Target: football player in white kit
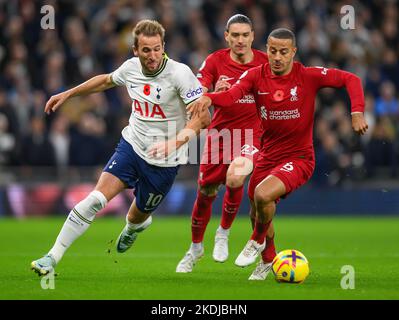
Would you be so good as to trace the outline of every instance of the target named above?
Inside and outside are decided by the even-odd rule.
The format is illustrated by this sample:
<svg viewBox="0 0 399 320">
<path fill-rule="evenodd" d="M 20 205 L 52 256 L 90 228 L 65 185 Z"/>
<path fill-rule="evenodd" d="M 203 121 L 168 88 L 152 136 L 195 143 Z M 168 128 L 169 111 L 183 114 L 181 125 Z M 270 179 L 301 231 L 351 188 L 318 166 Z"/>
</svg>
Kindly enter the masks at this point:
<svg viewBox="0 0 399 320">
<path fill-rule="evenodd" d="M 118 252 L 124 252 L 132 246 L 138 234 L 152 223 L 151 213 L 157 208 L 172 186 L 178 170 L 179 165 L 187 162 L 187 142 L 203 128 L 210 124 L 210 115 L 208 111 L 188 117 L 185 106 L 200 97 L 202 93 L 201 85 L 188 66 L 168 58 L 164 52 L 164 28 L 158 22 L 150 20 L 141 20 L 133 30 L 134 45 L 133 50 L 136 57 L 127 60 L 111 74 L 98 75 L 71 89 L 51 97 L 44 108 L 47 114 L 55 111 L 69 98 L 106 90 L 115 86 L 125 85 L 132 100 L 132 111 L 128 125 L 122 130 L 122 137 L 113 155 L 105 167 L 93 191 L 71 210 L 51 250 L 43 257 L 31 263 L 31 268 L 40 275 L 44 275 L 52 271 L 72 243 L 88 229 L 98 211 L 105 207 L 108 202 L 125 188 L 134 188 L 135 198 L 126 216 L 126 224 L 118 238 L 116 248 Z"/>
</svg>

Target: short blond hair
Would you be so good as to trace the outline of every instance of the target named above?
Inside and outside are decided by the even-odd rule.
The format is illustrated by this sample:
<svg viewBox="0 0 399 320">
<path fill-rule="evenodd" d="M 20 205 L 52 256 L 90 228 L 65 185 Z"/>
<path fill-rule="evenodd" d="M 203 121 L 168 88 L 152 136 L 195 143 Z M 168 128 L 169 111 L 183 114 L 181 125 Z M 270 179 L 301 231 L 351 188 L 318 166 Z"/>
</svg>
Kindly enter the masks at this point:
<svg viewBox="0 0 399 320">
<path fill-rule="evenodd" d="M 138 46 L 138 38 L 141 34 L 148 37 L 153 36 L 160 35 L 162 43 L 163 44 L 164 43 L 165 31 L 164 27 L 157 21 L 153 20 L 151 20 L 145 19 L 147 20 L 142 20 L 137 23 L 132 32 L 133 38 L 134 47 L 137 48 Z"/>
</svg>

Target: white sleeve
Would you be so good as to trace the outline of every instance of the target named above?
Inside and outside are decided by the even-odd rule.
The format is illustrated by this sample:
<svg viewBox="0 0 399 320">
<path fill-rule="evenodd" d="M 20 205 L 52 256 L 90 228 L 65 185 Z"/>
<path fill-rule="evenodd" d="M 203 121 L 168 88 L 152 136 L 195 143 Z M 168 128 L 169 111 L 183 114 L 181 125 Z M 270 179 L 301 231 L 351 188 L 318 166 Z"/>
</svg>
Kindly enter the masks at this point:
<svg viewBox="0 0 399 320">
<path fill-rule="evenodd" d="M 179 94 L 184 103 L 187 104 L 197 99 L 202 95 L 203 91 L 201 84 L 192 71 L 187 65 L 180 64 L 179 68 L 179 72 L 176 72 L 176 86 Z"/>
<path fill-rule="evenodd" d="M 111 78 L 115 85 L 120 86 L 121 86 L 125 85 L 126 77 L 126 70 L 128 66 L 129 61 L 127 60 L 117 69 L 111 74 Z"/>
</svg>

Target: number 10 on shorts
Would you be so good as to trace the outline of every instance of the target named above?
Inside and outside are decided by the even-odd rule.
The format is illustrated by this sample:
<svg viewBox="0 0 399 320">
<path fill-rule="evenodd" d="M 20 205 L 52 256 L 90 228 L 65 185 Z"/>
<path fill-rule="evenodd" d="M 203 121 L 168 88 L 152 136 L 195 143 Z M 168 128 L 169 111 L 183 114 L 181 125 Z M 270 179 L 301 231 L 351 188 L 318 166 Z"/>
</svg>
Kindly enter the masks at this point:
<svg viewBox="0 0 399 320">
<path fill-rule="evenodd" d="M 163 197 L 163 195 L 161 194 L 156 195 L 153 193 L 149 193 L 149 197 L 146 203 L 146 208 L 154 208 L 158 206 L 161 201 Z"/>
</svg>

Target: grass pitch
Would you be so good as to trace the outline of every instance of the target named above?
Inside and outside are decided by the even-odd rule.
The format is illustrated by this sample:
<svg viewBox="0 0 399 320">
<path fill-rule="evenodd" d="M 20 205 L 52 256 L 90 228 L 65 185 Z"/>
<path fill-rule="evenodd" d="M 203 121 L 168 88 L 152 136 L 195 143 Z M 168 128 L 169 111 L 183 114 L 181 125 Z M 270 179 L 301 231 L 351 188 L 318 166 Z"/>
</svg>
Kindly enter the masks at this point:
<svg viewBox="0 0 399 320">
<path fill-rule="evenodd" d="M 230 239 L 230 258 L 223 264 L 212 261 L 213 239 L 219 221 L 218 217 L 212 218 L 205 236 L 205 255 L 191 274 L 175 274 L 175 267 L 190 245 L 190 216 L 167 218 L 156 214 L 152 226 L 141 234 L 131 250 L 123 254 L 116 254 L 113 244 L 124 224 L 124 218 L 98 218 L 84 235 L 74 243 L 56 269 L 55 288 L 46 290 L 41 289 L 39 277 L 30 270 L 30 262 L 46 253 L 53 243 L 64 221 L 62 218 L 31 219 L 20 221 L 9 219 L 0 219 L 0 299 L 132 299 L 163 300 L 167 299 L 212 300 L 228 299 L 253 300 L 282 299 L 399 299 L 399 217 L 309 217 L 303 216 L 289 217 L 277 216 L 275 222 L 277 250 L 297 249 L 304 253 L 310 262 L 310 274 L 305 283 L 298 285 L 276 283 L 271 273 L 265 281 L 247 281 L 254 267 L 239 268 L 234 265 L 234 260 L 250 236 L 250 221 L 244 217 L 237 218 L 232 228 Z M 355 271 L 355 289 L 341 289 L 341 268 L 346 265 L 352 265 Z"/>
</svg>

